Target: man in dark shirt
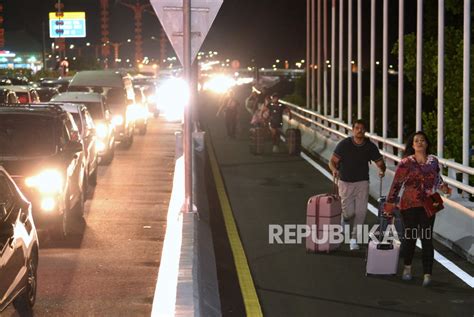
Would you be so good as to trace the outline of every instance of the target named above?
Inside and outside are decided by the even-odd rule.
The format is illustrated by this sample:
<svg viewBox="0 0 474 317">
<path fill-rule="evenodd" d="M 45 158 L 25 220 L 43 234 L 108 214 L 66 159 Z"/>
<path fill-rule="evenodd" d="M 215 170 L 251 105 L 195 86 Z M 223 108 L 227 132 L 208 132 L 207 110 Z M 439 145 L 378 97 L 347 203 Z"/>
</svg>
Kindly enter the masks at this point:
<svg viewBox="0 0 474 317">
<path fill-rule="evenodd" d="M 271 102 L 263 112 L 263 117 L 268 117 L 269 121 L 269 126 L 272 138 L 273 147 L 272 150 L 275 154 L 279 152 L 279 142 L 283 120 L 282 116 L 286 112 L 290 117 L 291 113 L 290 110 L 286 106 L 279 103 L 279 98 L 278 94 L 274 93 L 271 97 Z M 264 113 L 267 112 L 267 114 Z"/>
<path fill-rule="evenodd" d="M 351 234 L 350 249 L 355 250 L 359 249 L 356 239 L 357 235 L 356 225 L 362 225 L 365 221 L 368 201 L 369 183 L 369 168 L 368 163 L 373 160 L 379 168 L 379 176 L 383 178 L 386 167 L 383 158 L 375 144 L 365 137 L 366 130 L 364 121 L 358 119 L 353 124 L 353 136 L 347 138 L 339 142 L 330 160 L 329 166 L 335 178 L 339 178 L 339 193 L 341 197 L 343 222 L 349 222 L 352 229 Z"/>
</svg>

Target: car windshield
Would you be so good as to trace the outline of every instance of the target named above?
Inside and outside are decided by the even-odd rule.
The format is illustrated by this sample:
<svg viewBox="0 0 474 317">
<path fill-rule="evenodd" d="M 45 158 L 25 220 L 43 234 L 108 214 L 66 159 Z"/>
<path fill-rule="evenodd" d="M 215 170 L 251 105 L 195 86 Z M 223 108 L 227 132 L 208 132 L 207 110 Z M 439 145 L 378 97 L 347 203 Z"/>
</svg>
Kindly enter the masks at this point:
<svg viewBox="0 0 474 317">
<path fill-rule="evenodd" d="M 104 119 L 104 115 L 101 103 L 99 102 L 87 102 L 83 103 L 87 108 L 93 119 L 94 120 L 100 120 Z"/>
<path fill-rule="evenodd" d="M 0 117 L 0 156 L 41 156 L 54 154 L 56 149 L 55 144 L 54 122 L 52 118 L 37 115 L 23 114 L 2 114 Z"/>
</svg>

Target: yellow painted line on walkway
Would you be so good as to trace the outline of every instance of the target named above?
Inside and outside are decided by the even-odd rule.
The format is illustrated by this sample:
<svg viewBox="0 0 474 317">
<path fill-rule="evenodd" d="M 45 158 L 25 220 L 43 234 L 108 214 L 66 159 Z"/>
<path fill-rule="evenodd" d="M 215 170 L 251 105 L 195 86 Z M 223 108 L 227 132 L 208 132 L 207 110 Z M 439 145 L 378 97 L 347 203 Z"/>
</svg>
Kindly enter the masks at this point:
<svg viewBox="0 0 474 317">
<path fill-rule="evenodd" d="M 212 144 L 209 140 L 210 133 L 208 131 L 206 139 L 206 143 L 212 171 L 214 178 L 219 199 L 224 218 L 225 225 L 233 256 L 236 269 L 247 316 L 263 316 L 261 308 L 253 281 L 245 252 L 240 238 L 227 194 L 225 188 L 223 179 L 220 171 Z"/>
</svg>

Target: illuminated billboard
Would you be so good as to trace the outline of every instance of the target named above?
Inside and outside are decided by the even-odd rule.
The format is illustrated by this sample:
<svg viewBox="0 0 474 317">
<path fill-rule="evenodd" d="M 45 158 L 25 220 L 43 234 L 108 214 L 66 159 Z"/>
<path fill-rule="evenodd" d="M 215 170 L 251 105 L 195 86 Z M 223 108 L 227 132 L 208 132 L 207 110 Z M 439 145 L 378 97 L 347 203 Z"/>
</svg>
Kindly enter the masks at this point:
<svg viewBox="0 0 474 317">
<path fill-rule="evenodd" d="M 50 38 L 82 38 L 86 37 L 86 29 L 85 12 L 50 12 L 49 16 Z"/>
</svg>

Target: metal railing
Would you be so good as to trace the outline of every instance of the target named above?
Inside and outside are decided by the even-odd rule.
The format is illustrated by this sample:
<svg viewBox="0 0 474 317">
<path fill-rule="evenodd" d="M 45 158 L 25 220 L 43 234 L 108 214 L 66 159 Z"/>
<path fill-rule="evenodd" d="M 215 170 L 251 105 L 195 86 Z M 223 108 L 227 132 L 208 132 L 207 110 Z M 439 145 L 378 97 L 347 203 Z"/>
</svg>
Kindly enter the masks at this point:
<svg viewBox="0 0 474 317">
<path fill-rule="evenodd" d="M 279 101 L 291 109 L 292 116 L 299 118 L 302 123 L 307 123 L 313 125 L 342 138 L 349 136 L 349 131 L 351 131 L 352 127 L 346 123 L 339 120 L 322 115 L 316 112 L 282 100 Z M 384 157 L 397 162 L 401 161 L 401 157 L 393 153 L 391 153 L 386 149 L 389 147 L 404 151 L 405 147 L 404 145 L 390 139 L 384 138 L 375 134 L 366 133 L 366 136 L 371 140 L 379 144 L 380 152 Z M 455 173 L 461 173 L 464 175 L 474 175 L 474 168 L 460 164 L 456 162 L 438 158 L 440 164 L 444 167 L 450 169 Z M 465 184 L 447 175 L 443 175 L 443 180 L 448 184 L 467 193 L 474 195 L 474 187 Z"/>
</svg>

